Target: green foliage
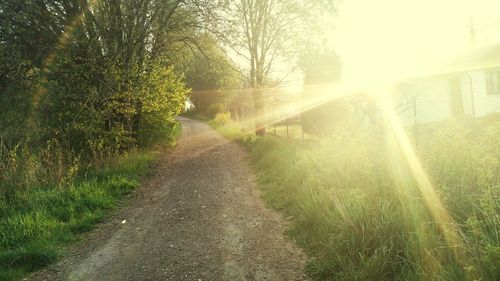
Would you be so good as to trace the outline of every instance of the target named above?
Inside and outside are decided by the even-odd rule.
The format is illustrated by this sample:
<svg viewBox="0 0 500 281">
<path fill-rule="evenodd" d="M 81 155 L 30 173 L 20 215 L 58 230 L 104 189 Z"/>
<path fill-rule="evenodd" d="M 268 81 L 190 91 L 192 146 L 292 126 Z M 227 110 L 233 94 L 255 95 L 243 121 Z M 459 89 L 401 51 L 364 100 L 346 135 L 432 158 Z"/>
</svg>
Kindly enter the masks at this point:
<svg viewBox="0 0 500 281">
<path fill-rule="evenodd" d="M 218 44 L 216 40 L 207 34 L 203 34 L 200 39 L 199 48 L 190 50 L 186 55 L 187 59 L 179 64 L 179 69 L 185 73 L 186 79 L 186 84 L 195 91 L 217 90 L 224 89 L 235 89 L 240 87 L 242 78 L 240 74 L 237 70 L 237 66 L 230 60 Z"/>
<path fill-rule="evenodd" d="M 0 280 L 14 280 L 31 271 L 51 262 L 60 255 L 62 246 L 74 240 L 74 234 L 89 230 L 125 194 L 138 184 L 138 175 L 145 170 L 153 155 L 135 150 L 164 142 L 172 143 L 179 130 L 175 117 L 180 113 L 189 90 L 185 85 L 182 65 L 183 55 L 207 40 L 199 31 L 201 14 L 208 25 L 217 2 L 196 0 L 178 1 L 137 0 L 123 1 L 52 0 L 5 0 L 0 3 Z M 222 52 L 213 39 L 207 45 L 222 58 Z M 216 85 L 229 85 L 232 78 L 224 77 Z M 218 71 L 227 71 L 228 64 L 223 64 Z M 204 67 L 207 73 L 214 68 Z M 201 70 L 198 64 L 193 71 Z"/>
<path fill-rule="evenodd" d="M 142 93 L 139 98 L 141 105 L 142 119 L 139 132 L 140 140 L 142 144 L 150 144 L 156 142 L 162 138 L 172 135 L 177 125 L 175 117 L 181 113 L 184 106 L 184 102 L 186 98 L 188 91 L 184 84 L 182 78 L 175 74 L 173 68 L 167 68 L 160 66 L 153 66 L 152 70 L 144 79 L 144 85 L 142 89 Z"/>
<path fill-rule="evenodd" d="M 233 90 L 241 88 L 243 78 L 241 74 L 237 71 L 237 67 L 225 53 L 214 38 L 207 34 L 202 34 L 201 41 L 197 48 L 189 51 L 185 54 L 186 58 L 178 64 L 177 69 L 185 73 L 186 83 L 193 91 L 190 97 L 195 106 L 196 111 L 210 118 L 214 118 L 217 113 L 225 111 L 235 94 Z"/>
<path fill-rule="evenodd" d="M 213 118 L 214 118 L 218 115 L 217 114 L 225 112 L 225 105 L 222 103 L 213 103 L 209 105 L 207 110 L 206 111 L 207 116 Z"/>
<path fill-rule="evenodd" d="M 226 112 L 231 105 L 232 102 L 237 99 L 237 95 L 235 91 L 218 91 L 193 91 L 190 96 L 191 99 L 195 105 L 195 110 L 196 112 L 209 118 L 214 118 L 219 113 Z"/>
<path fill-rule="evenodd" d="M 306 84 L 311 84 L 328 83 L 337 82 L 340 80 L 342 67 L 339 55 L 335 51 L 317 47 L 306 46 L 299 60 L 299 65 L 304 74 Z"/>
<path fill-rule="evenodd" d="M 100 221 L 108 210 L 114 207 L 122 197 L 133 190 L 156 156 L 153 151 L 134 151 L 126 154 L 102 166 L 100 170 L 93 169 L 82 171 L 80 175 L 62 185 L 54 186 L 34 180 L 24 189 L 14 188 L 9 197 L 0 197 L 0 280 L 17 280 L 27 272 L 33 271 L 53 262 L 61 256 L 66 245 L 78 239 L 78 234 L 91 230 L 94 224 Z M 53 174 L 53 170 L 59 169 L 58 163 L 30 166 L 22 163 L 25 159 L 15 158 L 15 151 L 10 154 L 11 160 L 25 166 L 23 173 L 36 175 L 48 173 Z M 73 177 L 72 169 L 67 169 L 67 173 Z M 2 181 L 2 188 L 9 183 Z"/>
<path fill-rule="evenodd" d="M 10 150 L 2 144 L 0 144 L 0 198 L 9 199 L 13 197 L 17 191 L 24 191 L 34 186 L 63 186 L 73 181 L 74 178 L 79 169 L 80 163 L 80 157 L 69 151 L 63 150 L 59 144 L 54 141 L 49 141 L 46 146 L 37 153 L 33 152 L 26 143 L 20 143 Z"/>
<path fill-rule="evenodd" d="M 18 54 L 14 54 L 3 49 L 0 43 L 0 57 L 3 61 L 0 64 L 0 97 L 0 137 L 5 144 L 14 145 L 22 139 L 32 134 L 33 128 L 31 128 L 29 123 L 31 114 L 33 110 L 32 105 L 32 99 L 35 92 L 36 85 L 36 81 L 39 75 L 38 70 L 30 70 L 30 64 L 18 57 Z"/>
<path fill-rule="evenodd" d="M 7 145 L 14 145 L 23 138 L 35 136 L 37 130 L 36 121 L 33 115 L 35 100 L 43 91 L 40 87 L 45 65 L 54 54 L 55 48 L 68 23 L 72 21 L 81 7 L 79 1 L 63 0 L 65 9 L 61 9 L 62 1 L 47 1 L 7 0 L 0 3 L 0 90 L 0 134 Z"/>
<path fill-rule="evenodd" d="M 193 117 L 199 120 L 207 122 L 211 126 L 227 138 L 238 142 L 243 145 L 251 144 L 255 139 L 255 135 L 252 133 L 247 131 L 247 132 L 243 131 L 240 127 L 236 125 L 238 123 L 233 122 L 229 122 L 223 125 L 216 122 L 214 119 L 210 120 L 203 116 L 198 115 Z"/>
<path fill-rule="evenodd" d="M 220 112 L 222 113 L 218 113 L 215 117 L 214 120 L 217 124 L 221 125 L 225 125 L 230 123 L 231 121 L 231 116 L 230 112 Z"/>
<path fill-rule="evenodd" d="M 112 155 L 136 146 L 150 143 L 160 135 L 168 137 L 176 125 L 172 117 L 177 115 L 187 92 L 180 75 L 174 74 L 171 63 L 176 55 L 202 39 L 196 38 L 196 28 L 193 22 L 197 14 L 205 11 L 207 3 L 197 3 L 193 6 L 166 1 L 128 1 L 124 2 L 64 0 L 60 1 L 7 1 L 0 3 L 0 54 L 2 58 L 0 65 L 0 91 L 5 94 L 0 97 L 1 118 L 0 125 L 4 141 L 10 148 L 24 138 L 30 138 L 30 145 L 37 146 L 53 139 L 79 153 L 85 158 L 90 154 Z M 171 30 L 170 25 L 176 25 L 175 31 Z"/>
<path fill-rule="evenodd" d="M 168 137 L 173 131 L 176 124 L 175 118 L 181 111 L 188 91 L 185 87 L 182 78 L 175 74 L 172 67 L 152 63 L 145 73 L 136 68 L 126 71 L 115 65 L 101 65 L 89 54 L 80 57 L 70 53 L 57 59 L 53 64 L 47 84 L 48 90 L 41 105 L 41 124 L 45 131 L 46 138 L 56 138 L 61 142 L 77 151 L 92 152 L 108 155 L 128 149 L 136 145 L 147 145 L 163 137 Z"/>
<path fill-rule="evenodd" d="M 311 259 L 308 264 L 308 273 L 317 280 L 498 280 L 500 273 L 498 265 L 500 242 L 500 210 L 498 141 L 499 123 L 466 126 L 450 123 L 428 128 L 418 147 L 418 155 L 447 211 L 454 220 L 453 225 L 444 224 L 433 215 L 424 201 L 423 192 L 413 177 L 410 166 L 399 148 L 389 134 L 382 135 L 374 132 L 338 132 L 334 137 L 322 141 L 304 142 L 271 137 L 258 138 L 244 143 L 249 149 L 256 168 L 264 198 L 274 208 L 281 211 L 293 223 L 288 232 L 306 251 Z M 457 255 L 454 250 L 455 246 L 445 239 L 439 225 L 449 229 L 455 227 L 460 231 L 462 255 Z M 221 126 L 221 132 L 237 132 Z M 239 133 L 239 139 L 246 138 Z"/>
<path fill-rule="evenodd" d="M 314 47 L 309 44 L 304 49 L 299 60 L 299 65 L 304 74 L 304 81 L 308 89 L 302 92 L 303 100 L 313 100 L 319 97 L 327 97 L 335 93 L 331 86 L 340 80 L 342 68 L 340 58 L 333 50 L 329 50 L 321 47 Z M 340 97 L 314 107 L 302 113 L 301 116 L 302 126 L 305 132 L 318 136 L 328 136 L 336 132 L 339 128 L 344 129 L 352 127 L 354 112 L 350 98 L 346 97 Z"/>
</svg>

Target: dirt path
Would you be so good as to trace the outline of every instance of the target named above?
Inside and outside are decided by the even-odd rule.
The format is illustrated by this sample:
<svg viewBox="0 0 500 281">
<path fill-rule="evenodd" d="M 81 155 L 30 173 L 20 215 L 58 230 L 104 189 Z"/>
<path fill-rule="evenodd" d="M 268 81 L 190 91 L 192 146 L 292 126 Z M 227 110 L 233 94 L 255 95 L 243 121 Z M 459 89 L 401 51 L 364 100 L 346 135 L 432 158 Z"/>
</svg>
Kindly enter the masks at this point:
<svg viewBox="0 0 500 281">
<path fill-rule="evenodd" d="M 239 146 L 225 139 L 203 123 L 181 117 L 183 131 L 176 147 L 164 156 L 155 173 L 139 190 L 129 206 L 123 208 L 92 232 L 83 244 L 75 248 L 72 255 L 59 263 L 32 276 L 32 280 L 207 280 L 237 281 L 242 280 L 307 280 L 303 273 L 303 257 L 294 244 L 283 237 L 283 225 L 278 216 L 263 206 L 255 185 L 255 179 L 247 163 L 246 154 Z"/>
</svg>

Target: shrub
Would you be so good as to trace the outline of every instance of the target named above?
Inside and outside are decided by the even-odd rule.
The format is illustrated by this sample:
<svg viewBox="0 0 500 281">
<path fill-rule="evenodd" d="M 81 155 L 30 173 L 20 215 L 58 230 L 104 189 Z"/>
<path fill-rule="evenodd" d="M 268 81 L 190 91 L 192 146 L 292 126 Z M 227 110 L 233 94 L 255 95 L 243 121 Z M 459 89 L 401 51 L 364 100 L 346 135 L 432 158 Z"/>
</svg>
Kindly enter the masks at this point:
<svg viewBox="0 0 500 281">
<path fill-rule="evenodd" d="M 215 118 L 214 119 L 215 122 L 220 125 L 224 125 L 230 123 L 231 121 L 231 116 L 230 112 L 222 112 L 224 113 L 220 113 L 216 114 Z"/>
<path fill-rule="evenodd" d="M 0 198 L 9 199 L 18 192 L 25 191 L 29 188 L 33 188 L 43 186 L 64 186 L 72 183 L 80 167 L 80 157 L 70 150 L 65 149 L 55 140 L 48 141 L 46 146 L 38 151 L 33 150 L 24 142 L 20 142 L 11 149 L 0 143 Z"/>
<path fill-rule="evenodd" d="M 207 112 L 209 118 L 215 118 L 217 114 L 226 112 L 224 104 L 218 103 L 214 104 L 210 104 L 208 107 Z"/>
<path fill-rule="evenodd" d="M 153 66 L 151 70 L 144 79 L 144 84 L 141 97 L 141 113 L 142 115 L 139 133 L 139 140 L 141 144 L 151 144 L 173 135 L 177 126 L 176 116 L 180 114 L 182 111 L 188 90 L 185 86 L 181 76 L 176 75 L 173 68 L 166 68 L 162 66 Z"/>
</svg>

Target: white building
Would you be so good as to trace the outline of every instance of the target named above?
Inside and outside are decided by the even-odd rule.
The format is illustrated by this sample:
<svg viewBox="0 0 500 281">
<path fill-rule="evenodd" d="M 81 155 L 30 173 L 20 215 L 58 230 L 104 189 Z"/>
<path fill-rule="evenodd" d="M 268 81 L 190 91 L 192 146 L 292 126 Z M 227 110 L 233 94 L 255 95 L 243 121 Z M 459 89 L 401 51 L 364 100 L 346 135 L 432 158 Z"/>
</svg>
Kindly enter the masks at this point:
<svg viewBox="0 0 500 281">
<path fill-rule="evenodd" d="M 190 98 L 186 98 L 185 102 L 184 103 L 184 112 L 188 112 L 193 110 L 195 109 L 195 105 L 194 104 L 191 100 Z"/>
<path fill-rule="evenodd" d="M 457 116 L 482 117 L 492 113 L 500 113 L 500 44 L 472 52 L 450 63 L 441 72 L 431 75 L 409 80 L 399 84 L 395 102 L 403 123 L 424 123 L 439 122 Z"/>
</svg>

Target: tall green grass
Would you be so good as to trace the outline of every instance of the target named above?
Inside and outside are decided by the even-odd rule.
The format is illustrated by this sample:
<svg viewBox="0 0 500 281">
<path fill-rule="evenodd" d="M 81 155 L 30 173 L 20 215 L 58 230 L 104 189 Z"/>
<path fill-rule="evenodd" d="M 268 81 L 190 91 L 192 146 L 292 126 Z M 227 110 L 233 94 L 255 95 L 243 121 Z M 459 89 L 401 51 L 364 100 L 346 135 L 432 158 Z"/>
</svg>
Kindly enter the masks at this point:
<svg viewBox="0 0 500 281">
<path fill-rule="evenodd" d="M 98 157 L 94 155 L 84 160 L 73 152 L 62 148 L 56 143 L 50 143 L 43 149 L 35 151 L 25 144 L 9 148 L 2 145 L 0 149 L 0 280 L 18 280 L 26 274 L 56 261 L 64 252 L 67 245 L 79 239 L 79 234 L 88 231 L 119 203 L 121 198 L 137 187 L 141 179 L 155 160 L 161 147 L 172 144 L 174 138 L 168 138 L 168 143 L 154 148 L 124 152 L 111 158 Z"/>
<path fill-rule="evenodd" d="M 310 275 L 317 280 L 500 280 L 500 123 L 464 125 L 451 122 L 422 129 L 416 151 L 420 161 L 431 181 L 435 191 L 453 220 L 452 225 L 433 216 L 429 206 L 395 137 L 388 131 L 339 132 L 332 138 L 311 142 L 304 142 L 269 136 L 252 140 L 248 138 L 243 142 L 250 151 L 265 200 L 274 208 L 282 212 L 292 223 L 288 232 L 297 243 L 304 248 L 310 258 L 307 269 Z M 444 229 L 457 229 L 457 240 L 452 243 L 446 238 Z M 222 134 L 230 129 L 224 128 Z"/>
</svg>

